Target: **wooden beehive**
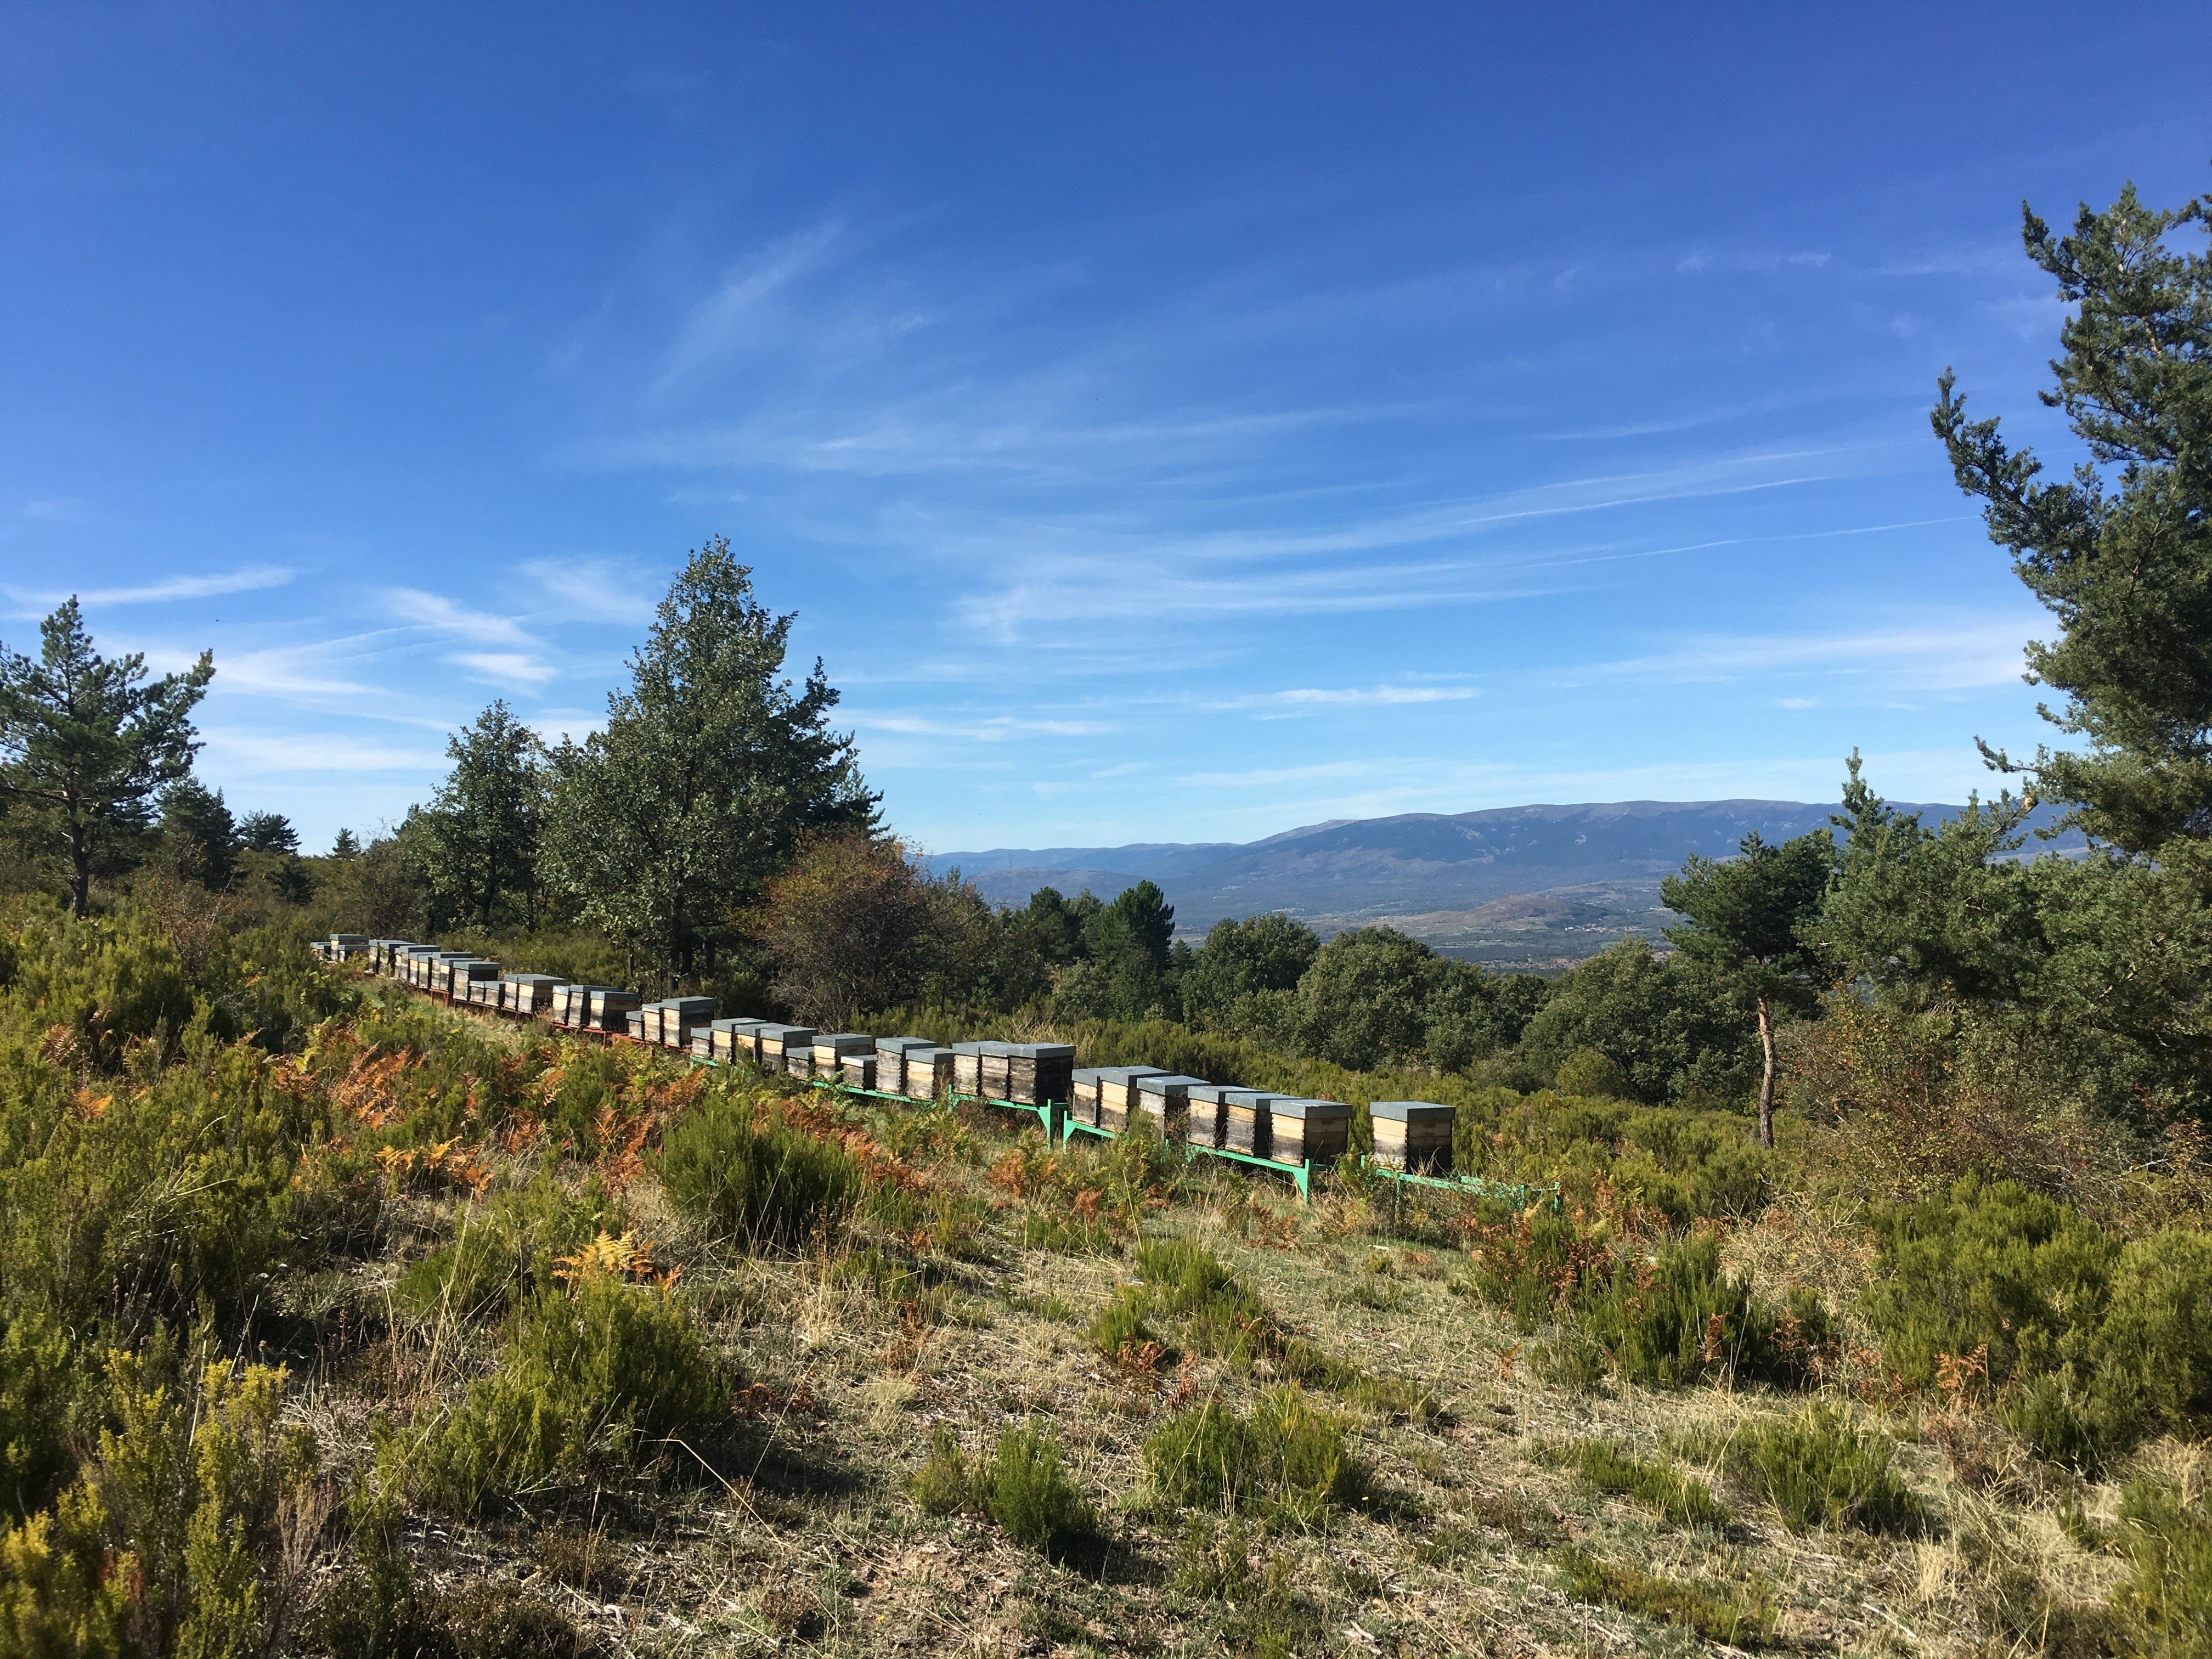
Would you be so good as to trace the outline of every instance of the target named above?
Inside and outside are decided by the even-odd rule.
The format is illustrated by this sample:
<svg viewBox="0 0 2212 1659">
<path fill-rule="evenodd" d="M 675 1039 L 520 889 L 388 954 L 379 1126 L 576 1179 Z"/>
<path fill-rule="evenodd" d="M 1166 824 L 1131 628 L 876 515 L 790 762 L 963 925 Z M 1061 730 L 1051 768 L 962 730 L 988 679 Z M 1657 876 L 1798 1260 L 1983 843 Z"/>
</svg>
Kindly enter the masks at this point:
<svg viewBox="0 0 2212 1659">
<path fill-rule="evenodd" d="M 525 974 L 508 976 L 506 982 L 510 988 L 511 1006 L 515 1012 L 533 1015 L 550 1008 L 557 981 L 552 975 Z"/>
<path fill-rule="evenodd" d="M 1098 1127 L 1117 1134 L 1126 1130 L 1131 1112 L 1137 1109 L 1137 1085 L 1146 1078 L 1169 1075 L 1160 1068 L 1139 1066 L 1104 1067 L 1100 1070 Z"/>
<path fill-rule="evenodd" d="M 1187 1136 L 1189 1105 L 1188 1091 L 1193 1086 L 1205 1087 L 1205 1080 L 1179 1074 L 1159 1073 L 1137 1079 L 1137 1107 L 1164 1139 L 1182 1139 Z"/>
<path fill-rule="evenodd" d="M 661 1002 L 660 1040 L 664 1044 L 689 1050 L 695 1033 L 712 1021 L 716 1004 L 713 997 L 696 995 L 668 998 Z"/>
<path fill-rule="evenodd" d="M 1220 1144 L 1224 1149 L 1255 1158 L 1267 1158 L 1271 1149 L 1271 1103 L 1273 1097 L 1261 1091 L 1237 1088 L 1224 1091 L 1223 1100 L 1224 1137 Z"/>
<path fill-rule="evenodd" d="M 866 1052 L 854 1051 L 846 1053 L 840 1060 L 842 1080 L 845 1086 L 873 1091 L 878 1087 L 878 1058 L 872 1048 Z"/>
<path fill-rule="evenodd" d="M 957 1093 L 973 1096 L 980 1093 L 981 1085 L 981 1066 L 983 1051 L 988 1045 L 980 1042 L 964 1042 L 950 1045 L 953 1059 L 953 1091 Z"/>
<path fill-rule="evenodd" d="M 906 1050 L 902 1058 L 902 1092 L 909 1099 L 933 1101 L 954 1087 L 954 1055 L 949 1048 L 933 1047 Z"/>
<path fill-rule="evenodd" d="M 1407 1171 L 1448 1170 L 1451 1167 L 1454 1107 L 1416 1101 L 1374 1102 L 1370 1108 L 1375 1161 L 1387 1169 Z"/>
<path fill-rule="evenodd" d="M 1279 1097 L 1270 1102 L 1271 1160 L 1279 1163 L 1327 1162 L 1342 1156 L 1347 1146 L 1350 1107 L 1335 1102 Z"/>
<path fill-rule="evenodd" d="M 1228 1086 L 1195 1082 L 1186 1090 L 1186 1139 L 1194 1146 L 1218 1148 L 1225 1145 L 1223 1101 L 1230 1091 Z"/>
<path fill-rule="evenodd" d="M 726 1063 L 757 1060 L 758 1035 L 762 1022 L 730 1017 L 712 1020 L 708 1028 L 710 1038 L 710 1057 Z"/>
<path fill-rule="evenodd" d="M 1039 1106 L 1052 1103 L 1067 1103 L 1071 1097 L 1075 1050 L 1072 1045 L 1050 1043 L 1007 1044 L 1007 1092 L 1003 1097 L 1018 1103 Z"/>
<path fill-rule="evenodd" d="M 874 1037 L 863 1034 L 842 1032 L 816 1035 L 812 1046 L 812 1062 L 817 1075 L 834 1079 L 839 1077 L 844 1058 L 849 1054 L 873 1052 L 876 1046 Z"/>
<path fill-rule="evenodd" d="M 702 1024 L 690 1029 L 692 1032 L 687 1051 L 696 1059 L 713 1059 L 713 1044 L 714 1034 L 710 1024 Z"/>
<path fill-rule="evenodd" d="M 1101 1068 L 1076 1068 L 1070 1075 L 1070 1117 L 1073 1121 L 1093 1127 L 1097 1126 Z"/>
<path fill-rule="evenodd" d="M 763 1044 L 763 1065 L 764 1069 L 805 1079 L 812 1077 L 811 1048 L 817 1032 L 811 1028 L 781 1026 L 772 1028 L 779 1034 L 775 1060 L 770 1060 L 765 1039 Z"/>
<path fill-rule="evenodd" d="M 1012 1098 L 1010 1075 L 1012 1057 L 1016 1045 L 1003 1042 L 985 1042 L 981 1046 L 978 1088 L 976 1091 L 988 1099 L 1004 1101 Z"/>
</svg>

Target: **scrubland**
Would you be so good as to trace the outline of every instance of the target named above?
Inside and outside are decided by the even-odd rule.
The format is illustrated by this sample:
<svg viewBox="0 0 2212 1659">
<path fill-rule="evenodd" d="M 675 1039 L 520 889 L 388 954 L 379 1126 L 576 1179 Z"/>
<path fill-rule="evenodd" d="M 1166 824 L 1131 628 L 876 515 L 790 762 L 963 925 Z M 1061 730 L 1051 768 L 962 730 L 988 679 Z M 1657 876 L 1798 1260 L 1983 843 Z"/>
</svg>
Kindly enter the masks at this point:
<svg viewBox="0 0 2212 1659">
<path fill-rule="evenodd" d="M 208 940 L 194 959 L 133 912 L 78 921 L 30 910 L 1 946 L 0 1654 L 1681 1653 L 1704 1647 L 1873 1653 L 2203 1654 L 2212 1591 L 2203 1419 L 2212 1381 L 2212 1267 L 2189 1170 L 2163 1174 L 2155 1225 L 2134 1229 L 2002 1182 L 1878 1205 L 1823 1176 L 1850 1154 L 1794 1122 L 1773 1154 L 1745 1145 L 1741 1121 L 1561 1094 L 1486 1091 L 1463 1109 L 1462 1164 L 1560 1186 L 1559 1206 L 1526 1211 L 1345 1173 L 1302 1206 L 1288 1181 L 1177 1152 L 1146 1136 L 1048 1150 L 1026 1115 L 848 1097 L 624 1044 L 602 1050 L 449 1010 L 311 961 L 273 928 Z"/>
</svg>

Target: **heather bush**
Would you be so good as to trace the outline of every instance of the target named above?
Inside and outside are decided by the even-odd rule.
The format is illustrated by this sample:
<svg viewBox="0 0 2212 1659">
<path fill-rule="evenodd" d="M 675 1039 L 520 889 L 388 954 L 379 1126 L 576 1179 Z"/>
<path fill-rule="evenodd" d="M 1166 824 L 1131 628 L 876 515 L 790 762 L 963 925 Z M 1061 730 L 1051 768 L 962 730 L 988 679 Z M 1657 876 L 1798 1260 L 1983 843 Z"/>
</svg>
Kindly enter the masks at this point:
<svg viewBox="0 0 2212 1659">
<path fill-rule="evenodd" d="M 1583 1441 L 1566 1449 L 1563 1457 L 1583 1480 L 1599 1490 L 1627 1497 L 1652 1509 L 1667 1520 L 1680 1525 L 1717 1527 L 1725 1523 L 1728 1513 L 1705 1485 L 1668 1466 L 1635 1456 L 1617 1441 L 1600 1439 Z"/>
<path fill-rule="evenodd" d="M 1172 1505 L 1248 1510 L 1295 1525 L 1311 1525 L 1330 1510 L 1358 1502 L 1365 1492 L 1366 1473 L 1346 1444 L 1346 1426 L 1341 1419 L 1316 1409 L 1294 1384 L 1261 1393 L 1248 1417 L 1239 1417 L 1217 1395 L 1171 1418 L 1146 1441 L 1144 1453 L 1154 1489 L 1162 1500 Z"/>
<path fill-rule="evenodd" d="M 1886 1437 L 1860 1431 L 1832 1407 L 1816 1403 L 1791 1419 L 1758 1423 L 1730 1442 L 1728 1455 L 1731 1466 L 1772 1502 L 1790 1529 L 1802 1532 L 1820 1526 L 1847 1526 L 1870 1532 L 1900 1533 L 1914 1530 L 1922 1523 L 1919 1505 L 1894 1469 L 1894 1449 Z"/>
<path fill-rule="evenodd" d="M 2201 1490 L 2191 1497 L 2169 1485 L 2142 1480 L 2130 1484 L 2122 1496 L 2120 1539 L 2130 1568 L 2130 1577 L 2113 1595 L 2112 1607 L 2118 1630 L 2120 1651 L 2140 1659 L 2212 1659 L 2212 1497 Z"/>
<path fill-rule="evenodd" d="M 941 1516 L 969 1510 L 985 1515 L 1017 1541 L 1057 1559 L 1097 1531 L 1097 1518 L 1079 1489 L 1066 1472 L 1060 1443 L 1047 1431 L 1032 1424 L 1006 1427 L 990 1453 L 971 1462 L 948 1425 L 939 1423 L 933 1437 L 931 1456 L 908 1484 L 908 1490 L 927 1513 Z"/>
<path fill-rule="evenodd" d="M 118 1352 L 109 1359 L 111 1426 L 102 1431 L 89 1467 L 58 1501 L 0 1539 L 0 1653 L 245 1656 L 275 1650 L 301 1605 L 297 1531 L 313 1513 L 300 1502 L 314 1458 L 312 1441 L 278 1425 L 284 1373 L 266 1367 L 214 1364 L 164 1379 L 167 1353 L 158 1343 L 145 1358 Z"/>
<path fill-rule="evenodd" d="M 658 1288 L 627 1284 L 612 1273 L 584 1267 L 569 1291 L 539 1294 L 520 1310 L 496 1371 L 471 1386 L 461 1406 L 428 1430 L 387 1445 L 380 1460 L 402 1485 L 410 1457 L 420 1457 L 420 1486 L 434 1499 L 460 1512 L 480 1510 L 498 1498 L 521 1496 L 592 1467 L 617 1468 L 635 1463 L 647 1447 L 669 1437 L 692 1440 L 710 1433 L 726 1415 L 731 1388 L 680 1301 Z"/>
<path fill-rule="evenodd" d="M 842 1224 L 865 1193 L 864 1172 L 856 1159 L 842 1147 L 759 1112 L 750 1100 L 720 1092 L 678 1120 L 665 1133 L 658 1168 L 663 1186 L 679 1210 L 709 1226 L 718 1237 L 755 1249 L 794 1249 L 817 1231 L 830 1232 Z"/>
<path fill-rule="evenodd" d="M 501 1193 L 484 1204 L 464 1208 L 453 1243 L 410 1264 L 393 1286 L 392 1304 L 404 1320 L 418 1324 L 499 1321 L 530 1296 L 547 1294 L 556 1287 L 557 1262 L 602 1233 L 623 1231 L 623 1210 L 594 1176 L 578 1194 L 567 1191 L 546 1171 L 528 1185 Z"/>
</svg>

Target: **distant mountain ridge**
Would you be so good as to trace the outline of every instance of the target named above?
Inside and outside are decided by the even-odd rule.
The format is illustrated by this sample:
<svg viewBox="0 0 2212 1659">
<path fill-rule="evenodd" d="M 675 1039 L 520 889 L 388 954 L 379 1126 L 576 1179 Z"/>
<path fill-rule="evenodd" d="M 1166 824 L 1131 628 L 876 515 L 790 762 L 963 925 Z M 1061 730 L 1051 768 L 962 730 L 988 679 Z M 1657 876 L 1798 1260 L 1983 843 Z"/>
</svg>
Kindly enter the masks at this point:
<svg viewBox="0 0 2212 1659">
<path fill-rule="evenodd" d="M 1006 848 L 929 855 L 923 862 L 936 875 L 957 868 L 994 903 L 1020 906 L 1042 885 L 1109 896 L 1141 878 L 1158 883 L 1176 908 L 1179 933 L 1194 940 L 1219 919 L 1282 910 L 1328 932 L 1387 920 L 1458 954 L 1538 965 L 1589 953 L 1627 933 L 1653 931 L 1668 918 L 1658 908 L 1658 884 L 1692 853 L 1725 858 L 1753 830 L 1769 841 L 1784 841 L 1828 825 L 1836 805 L 1734 799 L 1718 801 L 1536 805 L 1453 814 L 1418 813 L 1307 825 L 1249 843 L 1136 843 L 1117 848 Z M 1964 809 L 1939 804 L 1896 803 L 1932 823 Z"/>
</svg>

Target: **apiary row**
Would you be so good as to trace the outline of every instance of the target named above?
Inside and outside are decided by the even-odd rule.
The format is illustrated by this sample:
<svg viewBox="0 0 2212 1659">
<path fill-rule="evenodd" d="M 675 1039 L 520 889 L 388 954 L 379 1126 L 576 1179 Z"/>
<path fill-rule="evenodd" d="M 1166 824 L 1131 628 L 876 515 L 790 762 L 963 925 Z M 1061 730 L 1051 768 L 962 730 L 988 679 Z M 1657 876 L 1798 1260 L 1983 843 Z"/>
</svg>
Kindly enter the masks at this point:
<svg viewBox="0 0 2212 1659">
<path fill-rule="evenodd" d="M 502 975 L 498 962 L 410 942 L 339 934 L 315 947 L 327 959 L 355 961 L 402 984 L 514 1015 L 546 1018 L 556 1027 L 625 1036 L 721 1063 L 744 1062 L 767 1073 L 926 1102 L 951 1093 L 1033 1108 L 1066 1105 L 1072 1127 L 1118 1135 L 1136 1118 L 1146 1120 L 1164 1139 L 1292 1166 L 1328 1164 L 1347 1152 L 1352 1108 L 1343 1103 L 1226 1085 L 1144 1066 L 1076 1069 L 1072 1045 L 981 1041 L 939 1045 L 924 1038 L 831 1033 L 761 1019 L 717 1017 L 714 998 L 688 995 L 649 1003 L 634 990 L 566 983 L 545 975 Z M 1375 1163 L 1406 1171 L 1449 1170 L 1454 1108 L 1403 1100 L 1371 1104 Z"/>
</svg>

